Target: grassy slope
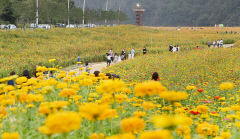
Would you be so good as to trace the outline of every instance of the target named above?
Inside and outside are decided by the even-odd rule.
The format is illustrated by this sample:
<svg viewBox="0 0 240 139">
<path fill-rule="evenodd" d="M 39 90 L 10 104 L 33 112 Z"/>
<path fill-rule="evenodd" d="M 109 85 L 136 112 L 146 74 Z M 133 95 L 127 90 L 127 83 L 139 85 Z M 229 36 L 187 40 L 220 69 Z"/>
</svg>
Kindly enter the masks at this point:
<svg viewBox="0 0 240 139">
<path fill-rule="evenodd" d="M 146 80 L 150 79 L 153 72 L 159 72 L 161 81 L 171 89 L 180 90 L 187 86 L 189 83 L 197 85 L 202 86 L 204 82 L 208 82 L 211 87 L 215 87 L 222 82 L 226 81 L 230 81 L 238 83 L 240 79 L 240 56 L 239 58 L 240 48 L 229 48 L 227 49 L 206 49 L 198 50 L 186 51 L 176 54 L 172 53 L 168 53 L 157 55 L 147 55 L 143 57 L 139 57 L 133 60 L 124 62 L 116 65 L 109 68 L 106 72 L 111 71 L 118 74 L 127 81 L 139 81 Z"/>
<path fill-rule="evenodd" d="M 77 56 L 81 56 L 84 60 L 95 61 L 95 62 L 104 60 L 104 54 L 111 48 L 113 48 L 115 52 L 119 52 L 123 49 L 129 50 L 133 47 L 138 50 L 142 49 L 144 45 L 147 45 L 151 53 L 159 53 L 167 50 L 170 43 L 175 44 L 180 44 L 183 48 L 190 47 L 195 47 L 196 45 L 200 45 L 210 39 L 210 40 L 223 38 L 226 40 L 235 40 L 240 39 L 238 35 L 223 34 L 223 33 L 216 34 L 216 29 L 213 28 L 199 29 L 194 30 L 185 28 L 181 31 L 176 31 L 176 28 L 147 28 L 128 25 L 118 27 L 104 28 L 106 27 L 87 29 L 62 29 L 40 30 L 29 30 L 25 31 L 21 30 L 11 31 L 0 31 L 0 76 L 6 76 L 12 69 L 20 73 L 25 69 L 33 70 L 36 64 L 43 65 L 49 65 L 48 60 L 53 58 L 57 58 L 56 64 L 60 66 L 68 66 L 75 63 Z M 224 29 L 220 29 L 217 31 L 221 32 L 225 31 Z M 233 30 L 240 30 L 237 28 Z"/>
</svg>

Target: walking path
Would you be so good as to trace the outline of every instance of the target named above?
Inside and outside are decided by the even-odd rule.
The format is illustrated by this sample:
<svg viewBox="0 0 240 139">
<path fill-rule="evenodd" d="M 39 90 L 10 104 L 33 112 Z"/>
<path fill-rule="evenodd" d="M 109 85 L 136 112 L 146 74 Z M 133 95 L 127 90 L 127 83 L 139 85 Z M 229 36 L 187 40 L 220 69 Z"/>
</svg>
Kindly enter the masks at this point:
<svg viewBox="0 0 240 139">
<path fill-rule="evenodd" d="M 103 69 L 107 67 L 107 63 L 105 62 L 99 62 L 97 63 L 89 63 L 90 73 L 93 73 L 95 71 L 100 71 L 100 73 Z M 66 68 L 63 69 L 68 72 L 76 71 L 78 76 L 78 74 L 80 74 L 79 72 L 79 68 L 83 68 L 83 71 L 86 71 L 86 69 L 84 65 L 79 65 L 81 66 L 76 65 L 70 66 Z"/>
<path fill-rule="evenodd" d="M 106 68 L 107 67 L 107 63 L 105 62 L 98 62 L 96 63 L 91 63 L 89 64 L 89 68 L 91 68 L 90 71 L 90 73 L 93 73 L 95 71 L 100 71 L 100 72 Z M 82 71 L 86 71 L 85 66 L 83 65 L 77 66 L 79 65 L 72 65 L 74 66 L 70 66 L 63 69 L 64 70 L 68 72 L 76 71 L 78 76 L 80 74 L 79 70 L 80 72 L 79 68 L 81 68 L 81 67 L 85 69 Z M 223 48 L 230 48 L 234 46 L 234 44 L 227 44 L 223 45 Z"/>
</svg>

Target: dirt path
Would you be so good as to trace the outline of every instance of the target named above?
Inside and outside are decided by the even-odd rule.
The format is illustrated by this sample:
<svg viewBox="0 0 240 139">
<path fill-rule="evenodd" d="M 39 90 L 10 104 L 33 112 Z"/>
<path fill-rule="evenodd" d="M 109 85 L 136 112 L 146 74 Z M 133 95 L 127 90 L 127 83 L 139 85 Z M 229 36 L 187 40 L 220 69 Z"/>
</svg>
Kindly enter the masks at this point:
<svg viewBox="0 0 240 139">
<path fill-rule="evenodd" d="M 100 62 L 96 63 L 89 63 L 90 73 L 93 73 L 95 71 L 102 71 L 105 67 L 106 69 L 107 65 L 106 62 Z M 86 71 L 85 66 L 83 65 L 77 66 L 79 65 L 72 65 L 74 66 L 70 66 L 63 69 L 64 70 L 68 72 L 77 71 L 77 75 L 81 73 L 79 73 L 79 68 L 83 67 L 81 68 L 85 69 L 82 71 Z"/>
<path fill-rule="evenodd" d="M 222 46 L 225 48 L 230 48 L 234 46 L 234 44 L 226 44 Z"/>
<path fill-rule="evenodd" d="M 223 45 L 223 48 L 230 48 L 234 46 L 234 44 L 227 44 Z M 210 47 L 213 48 L 213 46 Z M 216 46 L 215 48 L 217 48 Z"/>
</svg>

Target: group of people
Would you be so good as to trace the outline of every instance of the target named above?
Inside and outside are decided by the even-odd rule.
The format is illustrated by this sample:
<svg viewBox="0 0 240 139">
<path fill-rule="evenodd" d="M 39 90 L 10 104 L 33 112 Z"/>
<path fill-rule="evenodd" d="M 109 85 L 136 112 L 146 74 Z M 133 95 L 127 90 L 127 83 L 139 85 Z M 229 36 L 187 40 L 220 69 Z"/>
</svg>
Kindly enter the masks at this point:
<svg viewBox="0 0 240 139">
<path fill-rule="evenodd" d="M 208 41 L 208 47 L 210 48 L 212 44 L 213 48 L 218 47 L 216 48 L 223 47 L 224 43 L 223 39 L 222 39 L 220 40 L 215 41 L 215 39 L 211 44 L 211 41 Z"/>
<path fill-rule="evenodd" d="M 179 52 L 180 51 L 180 47 L 177 45 L 173 46 L 172 44 L 170 45 L 169 46 L 169 51 L 172 52 Z"/>
<path fill-rule="evenodd" d="M 125 52 L 124 48 L 119 56 L 116 52 L 115 54 L 111 48 L 110 51 L 107 53 L 106 54 L 107 66 L 110 66 L 112 62 L 113 63 L 116 63 L 120 61 L 126 60 L 127 59 L 126 50 Z M 135 55 L 136 52 L 134 48 L 132 48 L 132 49 L 128 54 L 128 59 L 134 59 Z M 144 56 L 147 52 L 147 50 L 145 46 L 143 49 L 143 54 Z"/>
</svg>

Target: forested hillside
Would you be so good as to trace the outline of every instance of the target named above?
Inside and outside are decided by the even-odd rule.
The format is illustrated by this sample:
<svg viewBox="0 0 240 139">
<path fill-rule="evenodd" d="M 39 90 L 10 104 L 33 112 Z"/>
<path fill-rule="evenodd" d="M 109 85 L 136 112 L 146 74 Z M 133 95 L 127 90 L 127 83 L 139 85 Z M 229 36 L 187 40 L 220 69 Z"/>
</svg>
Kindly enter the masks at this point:
<svg viewBox="0 0 240 139">
<path fill-rule="evenodd" d="M 109 8 L 115 9 L 119 9 L 119 1 L 120 5 L 122 11 L 128 15 L 129 19 L 126 23 L 134 23 L 134 14 L 133 10 L 137 2 L 141 2 L 146 11 L 144 15 L 144 24 L 147 25 L 157 26 L 161 25 L 168 26 L 208 26 L 221 23 L 226 25 L 233 26 L 240 26 L 240 0 L 109 0 Z M 86 0 L 86 6 L 90 8 L 94 8 L 98 9 L 101 8 L 105 8 L 106 0 Z M 83 0 L 75 0 L 77 4 L 81 4 Z"/>
<path fill-rule="evenodd" d="M 34 23 L 36 18 L 36 0 L 0 0 L 0 23 L 7 24 L 11 23 L 12 24 L 22 25 L 32 23 Z M 39 2 L 39 24 L 44 24 L 67 23 L 68 15 L 68 5 L 67 0 L 38 0 Z M 107 21 L 114 23 L 118 22 L 119 20 L 122 21 L 127 19 L 127 17 L 124 13 L 120 12 L 117 10 L 112 10 L 106 11 L 102 9 L 93 8 L 91 9 L 87 8 L 85 11 L 85 19 L 86 23 L 103 23 L 107 18 Z M 76 7 L 73 0 L 70 0 L 70 10 L 69 8 L 70 23 L 75 24 L 83 23 L 82 22 L 83 13 L 82 8 Z"/>
<path fill-rule="evenodd" d="M 106 18 L 110 21 L 114 21 L 116 23 L 119 19 L 124 22 L 120 23 L 126 23 L 135 24 L 135 14 L 133 10 L 138 2 L 140 2 L 146 10 L 144 14 L 144 25 L 157 26 L 212 26 L 215 24 L 223 24 L 227 26 L 240 26 L 240 0 L 108 0 L 108 12 L 105 12 L 106 4 L 107 0 L 86 0 L 86 22 L 96 23 L 103 22 Z M 36 0 L 0 0 L 0 22 L 19 23 L 27 23 L 35 21 L 35 14 L 36 8 L 35 4 Z M 55 23 L 57 22 L 66 23 L 67 19 L 67 0 L 39 0 L 39 5 L 40 23 Z M 83 0 L 71 0 L 70 9 L 70 17 L 71 23 L 81 23 L 82 19 L 82 10 Z M 122 12 L 121 14 L 118 13 L 119 7 Z M 123 13 L 127 14 L 126 17 Z"/>
</svg>

